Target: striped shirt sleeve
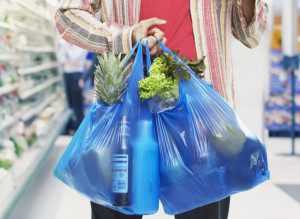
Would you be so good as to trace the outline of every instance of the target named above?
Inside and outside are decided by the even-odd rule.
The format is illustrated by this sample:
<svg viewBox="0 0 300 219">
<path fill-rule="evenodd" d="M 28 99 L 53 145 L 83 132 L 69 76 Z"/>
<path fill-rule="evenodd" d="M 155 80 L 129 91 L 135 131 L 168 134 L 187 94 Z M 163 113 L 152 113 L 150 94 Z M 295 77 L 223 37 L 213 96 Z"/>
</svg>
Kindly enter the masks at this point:
<svg viewBox="0 0 300 219">
<path fill-rule="evenodd" d="M 252 21 L 248 25 L 243 15 L 242 6 L 242 0 L 234 0 L 233 2 L 232 15 L 232 32 L 235 38 L 242 42 L 245 45 L 250 48 L 255 48 L 259 43 L 266 29 L 267 25 L 268 6 L 267 5 L 263 0 L 256 0 L 255 10 L 255 14 Z"/>
<path fill-rule="evenodd" d="M 125 53 L 129 53 L 132 48 L 132 26 L 122 26 L 115 24 L 110 24 L 106 22 L 102 22 L 95 17 L 95 15 L 100 9 L 101 0 L 61 0 L 60 4 L 55 16 L 56 27 L 61 36 L 67 41 L 87 50 L 99 53 L 108 51 L 109 50 L 113 50 L 116 54 Z"/>
</svg>

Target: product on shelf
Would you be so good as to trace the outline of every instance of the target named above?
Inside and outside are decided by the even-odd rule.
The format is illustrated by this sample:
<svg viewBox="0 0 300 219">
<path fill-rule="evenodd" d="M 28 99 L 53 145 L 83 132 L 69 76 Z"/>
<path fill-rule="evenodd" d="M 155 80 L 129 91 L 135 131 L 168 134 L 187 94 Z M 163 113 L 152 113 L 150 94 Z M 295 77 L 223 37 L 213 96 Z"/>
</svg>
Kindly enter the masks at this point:
<svg viewBox="0 0 300 219">
<path fill-rule="evenodd" d="M 265 123 L 267 128 L 271 134 L 271 136 L 277 136 L 288 135 L 288 133 L 291 129 L 291 109 L 292 105 L 291 98 L 291 82 L 289 73 L 284 70 L 282 62 L 283 59 L 282 52 L 278 50 L 271 49 L 271 65 L 269 81 L 269 96 L 265 104 Z M 298 114 L 300 111 L 300 70 L 295 73 L 296 77 L 296 97 L 295 95 L 296 109 Z M 296 119 L 296 130 L 300 132 L 300 121 Z M 277 59 L 273 58 L 277 56 Z"/>
<path fill-rule="evenodd" d="M 58 65 L 55 50 L 56 31 L 51 20 L 49 3 L 55 1 L 49 1 L 32 0 L 28 1 L 20 0 L 0 0 L 0 216 L 5 215 L 6 210 L 11 208 L 11 201 L 16 199 L 23 185 L 29 180 L 32 173 L 46 153 L 54 140 L 60 133 L 70 117 L 70 112 L 66 110 L 66 102 L 61 81 L 62 79 L 58 72 Z"/>
<path fill-rule="evenodd" d="M 7 139 L 1 139 L 0 146 L 0 168 L 9 169 L 12 167 L 14 162 L 16 158 L 14 147 L 14 146 L 13 142 Z"/>
<path fill-rule="evenodd" d="M 283 62 L 282 41 L 281 36 L 282 38 L 281 16 L 274 17 L 274 24 L 271 44 L 270 57 L 270 65 L 269 88 L 269 95 L 267 100 L 265 104 L 265 125 L 269 132 L 270 136 L 288 136 L 292 126 L 292 120 L 291 109 L 292 105 L 291 96 L 291 75 L 284 69 Z M 295 101 L 296 105 L 296 131 L 300 133 L 300 72 L 299 70 L 295 72 L 296 79 L 295 83 L 296 91 Z M 300 40 L 298 46 L 300 52 Z M 299 31 L 299 37 L 300 35 L 300 29 Z"/>
<path fill-rule="evenodd" d="M 22 124 L 21 122 L 17 124 L 17 128 L 16 133 L 15 133 L 10 136 L 10 140 L 14 143 L 15 148 L 15 152 L 17 156 L 21 156 L 28 148 L 29 147 L 25 137 L 24 135 L 24 131 L 25 127 L 23 123 Z"/>
</svg>

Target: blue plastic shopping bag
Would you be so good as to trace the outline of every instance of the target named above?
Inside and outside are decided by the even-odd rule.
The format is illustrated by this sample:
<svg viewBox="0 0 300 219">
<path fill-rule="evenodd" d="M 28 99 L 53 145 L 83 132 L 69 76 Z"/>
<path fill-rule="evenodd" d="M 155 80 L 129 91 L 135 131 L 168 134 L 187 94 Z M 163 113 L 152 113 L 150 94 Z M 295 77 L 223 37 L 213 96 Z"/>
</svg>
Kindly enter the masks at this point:
<svg viewBox="0 0 300 219">
<path fill-rule="evenodd" d="M 87 196 L 92 201 L 127 214 L 151 214 L 156 212 L 158 208 L 159 176 L 159 151 L 153 123 L 153 118 L 145 102 L 140 101 L 138 91 L 138 82 L 144 77 L 143 64 L 142 44 L 140 40 L 133 49 L 128 59 L 134 55 L 137 48 L 137 50 L 127 87 L 127 91 L 123 96 L 123 101 L 119 103 L 111 105 L 104 104 L 100 101 L 95 101 L 91 109 L 87 115 L 55 168 L 55 176 L 68 185 Z"/>
<path fill-rule="evenodd" d="M 191 81 L 180 81 L 180 98 L 177 100 L 167 100 L 166 103 L 157 101 L 155 98 L 148 100 L 150 109 L 155 114 L 155 121 L 160 151 L 160 177 L 161 181 L 160 190 L 160 199 L 167 214 L 178 214 L 225 198 L 235 193 L 250 189 L 261 183 L 269 178 L 269 174 L 265 147 L 261 141 L 241 122 L 235 112 L 224 99 L 213 89 L 211 85 L 197 77 L 193 71 L 181 60 L 176 55 L 175 58 L 182 63 L 191 74 Z M 164 51 L 170 54 L 174 54 L 160 42 L 159 43 Z M 150 59 L 149 52 L 147 52 L 148 70 Z"/>
</svg>

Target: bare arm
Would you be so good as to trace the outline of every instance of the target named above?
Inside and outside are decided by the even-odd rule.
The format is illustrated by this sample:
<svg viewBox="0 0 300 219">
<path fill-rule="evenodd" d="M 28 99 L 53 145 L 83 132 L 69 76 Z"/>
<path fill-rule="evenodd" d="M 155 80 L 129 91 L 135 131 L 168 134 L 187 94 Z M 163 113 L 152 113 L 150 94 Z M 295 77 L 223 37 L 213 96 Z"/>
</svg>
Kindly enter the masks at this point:
<svg viewBox="0 0 300 219">
<path fill-rule="evenodd" d="M 255 8 L 255 6 L 256 0 L 242 0 L 242 6 L 241 6 L 245 20 L 246 20 L 247 24 L 250 24 L 253 18 L 254 18 L 255 12 L 254 14 Z"/>
<path fill-rule="evenodd" d="M 242 42 L 246 46 L 249 48 L 255 48 L 259 43 L 267 27 L 267 23 L 268 7 L 264 0 L 233 0 L 232 11 L 232 32 L 235 38 Z"/>
</svg>

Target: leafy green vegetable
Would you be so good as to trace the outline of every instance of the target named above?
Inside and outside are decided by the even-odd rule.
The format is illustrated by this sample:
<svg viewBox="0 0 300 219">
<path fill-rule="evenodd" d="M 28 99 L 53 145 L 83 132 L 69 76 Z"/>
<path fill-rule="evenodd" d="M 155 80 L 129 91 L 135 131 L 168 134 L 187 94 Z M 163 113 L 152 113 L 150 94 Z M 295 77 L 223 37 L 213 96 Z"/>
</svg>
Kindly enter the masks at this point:
<svg viewBox="0 0 300 219">
<path fill-rule="evenodd" d="M 159 57 L 155 58 L 149 70 L 150 76 L 144 79 L 139 82 L 139 91 L 141 99 L 148 99 L 153 97 L 157 97 L 162 100 L 173 98 L 173 97 L 178 98 L 179 96 L 179 84 L 180 80 L 190 80 L 191 76 L 190 73 L 185 70 L 181 63 L 175 61 L 174 56 L 164 53 Z"/>
<path fill-rule="evenodd" d="M 167 77 L 163 74 L 152 74 L 151 76 L 144 79 L 140 81 L 139 85 L 140 97 L 143 99 L 148 99 L 155 96 L 160 95 L 164 96 L 164 93 L 173 90 L 177 82 L 173 82 L 175 81 L 170 77 Z"/>
<path fill-rule="evenodd" d="M 190 80 L 191 76 L 190 74 L 180 62 L 176 62 L 173 55 L 170 55 L 166 53 L 163 53 L 161 58 L 166 65 L 167 67 L 165 72 L 162 72 L 168 77 L 172 77 L 173 79 L 184 80 Z"/>
<path fill-rule="evenodd" d="M 13 166 L 13 162 L 9 160 L 5 159 L 5 160 L 0 159 L 0 168 L 3 168 L 7 170 L 8 169 L 9 169 Z"/>
<path fill-rule="evenodd" d="M 21 154 L 25 151 L 24 147 L 26 146 L 22 145 L 23 142 L 15 136 L 11 136 L 10 138 L 13 143 L 14 143 L 15 149 L 15 153 L 17 156 L 21 156 Z"/>
<path fill-rule="evenodd" d="M 180 57 L 189 67 L 197 75 L 201 78 L 204 78 L 204 72 L 206 68 L 204 60 L 205 60 L 205 56 L 197 60 L 191 60 L 187 59 L 184 55 L 180 55 L 182 56 Z M 173 51 L 177 56 L 179 53 L 179 51 Z"/>
</svg>

